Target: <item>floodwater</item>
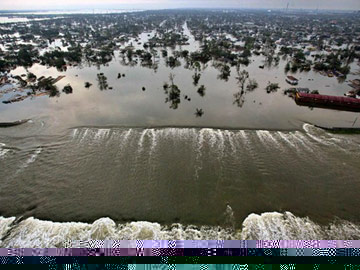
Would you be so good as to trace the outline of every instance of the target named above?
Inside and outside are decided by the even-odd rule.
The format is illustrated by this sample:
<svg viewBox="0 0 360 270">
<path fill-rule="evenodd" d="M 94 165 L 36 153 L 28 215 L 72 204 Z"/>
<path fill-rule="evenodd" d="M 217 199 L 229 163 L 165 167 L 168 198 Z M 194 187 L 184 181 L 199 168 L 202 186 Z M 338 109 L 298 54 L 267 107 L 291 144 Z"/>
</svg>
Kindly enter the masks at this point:
<svg viewBox="0 0 360 270">
<path fill-rule="evenodd" d="M 170 238 L 225 239 L 275 239 L 358 238 L 360 216 L 358 212 L 360 180 L 360 135 L 334 135 L 317 128 L 313 124 L 329 126 L 359 126 L 356 113 L 298 107 L 293 100 L 283 94 L 282 90 L 290 86 L 285 83 L 284 60 L 276 67 L 260 69 L 262 57 L 252 57 L 253 62 L 246 69 L 259 85 L 258 89 L 246 94 L 242 108 L 234 104 L 234 93 L 239 91 L 234 67 L 228 81 L 218 80 L 219 71 L 210 64 L 201 71 L 201 80 L 196 88 L 192 83 L 193 71 L 180 67 L 169 69 L 160 58 L 157 70 L 139 66 L 123 66 L 117 52 L 116 58 L 105 67 L 73 67 L 64 72 L 36 65 L 28 70 L 39 76 L 67 76 L 56 84 L 61 89 L 69 82 L 74 89 L 74 94 L 61 93 L 59 98 L 40 97 L 13 104 L 0 104 L 0 122 L 31 119 L 27 124 L 0 130 L 0 215 L 6 217 L 0 219 L 0 237 L 9 231 L 15 216 L 31 217 L 21 222 L 3 242 L 3 246 L 61 246 L 60 242 L 68 238 L 165 239 Z M 321 94 L 342 95 L 350 89 L 346 82 L 340 84 L 336 78 L 324 77 L 311 71 L 295 75 L 300 81 L 299 86 L 319 90 Z M 163 88 L 164 82 L 169 82 L 169 73 L 176 75 L 174 81 L 181 91 L 181 102 L 176 110 L 169 108 Z M 96 79 L 96 73 L 104 73 L 113 89 L 100 91 Z M 281 90 L 268 95 L 265 90 L 268 81 L 279 83 Z M 320 226 L 332 223 L 336 218 L 344 225 L 324 231 Z M 202 84 L 206 87 L 205 96 L 201 97 L 196 90 Z M 26 240 L 20 236 L 23 229 L 32 230 Z M 63 235 L 55 240 L 52 230 L 63 230 Z M 18 76 L 26 72 L 22 67 L 11 72 Z M 203 117 L 196 117 L 195 109 L 203 109 Z M 224 230 L 229 227 L 242 231 L 238 234 Z M 89 90 L 84 87 L 86 80 L 94 84 Z M 176 222 L 176 227 L 162 227 Z M 118 80 L 117 73 L 127 75 Z M 101 230 L 111 234 L 95 234 Z M 184 95 L 190 97 L 191 101 L 185 100 Z M 358 67 L 353 63 L 352 72 Z M 191 224 L 199 227 L 183 227 Z M 347 79 L 356 78 L 350 74 Z"/>
<path fill-rule="evenodd" d="M 137 12 L 144 11 L 140 9 L 77 9 L 73 10 L 65 9 L 63 10 L 59 9 L 57 10 L 51 10 L 35 11 L 37 10 L 31 11 L 12 11 L 4 12 L 3 10 L 2 14 L 19 15 L 56 15 L 71 14 L 69 15 L 76 14 L 116 14 L 120 13 Z"/>
<path fill-rule="evenodd" d="M 26 17 L 16 16 L 6 17 L 8 16 L 0 16 L 0 24 L 17 23 L 22 23 L 26 22 L 35 21 L 47 20 L 50 18 L 32 18 L 30 19 Z M 7 13 L 2 13 L 5 14 Z"/>
</svg>

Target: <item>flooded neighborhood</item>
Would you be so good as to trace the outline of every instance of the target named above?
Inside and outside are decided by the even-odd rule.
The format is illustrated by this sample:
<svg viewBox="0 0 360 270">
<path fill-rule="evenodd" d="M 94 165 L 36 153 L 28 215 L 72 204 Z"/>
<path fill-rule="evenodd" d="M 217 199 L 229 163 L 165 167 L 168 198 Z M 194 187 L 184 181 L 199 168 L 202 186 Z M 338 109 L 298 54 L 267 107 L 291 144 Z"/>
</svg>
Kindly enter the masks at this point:
<svg viewBox="0 0 360 270">
<path fill-rule="evenodd" d="M 72 99 L 84 104 L 75 109 L 88 105 L 92 95 L 100 95 L 102 100 L 110 95 L 112 100 L 121 103 L 124 99 L 139 96 L 128 104 L 150 108 L 144 119 L 138 119 L 140 125 L 157 125 L 148 118 L 156 118 L 160 125 L 209 125 L 212 121 L 214 126 L 249 127 L 246 122 L 255 111 L 271 110 L 278 103 L 294 104 L 279 96 L 297 91 L 313 94 L 358 97 L 360 86 L 359 54 L 360 50 L 358 13 L 312 13 L 268 11 L 189 11 L 152 11 L 105 15 L 67 15 L 47 17 L 36 15 L 25 17 L 27 22 L 5 23 L 1 24 L 1 80 L 0 97 L 3 104 L 25 102 L 30 111 L 42 109 L 37 106 L 30 106 L 31 100 L 41 98 L 42 108 L 54 102 L 63 104 L 64 109 Z M 242 120 L 228 119 L 224 122 L 217 109 L 218 104 L 234 117 Z M 132 125 L 125 118 L 104 124 Z M 202 121 L 193 117 L 199 109 L 204 112 Z M 319 120 L 314 112 L 312 116 L 302 120 L 311 122 Z M 167 114 L 178 115 L 181 120 L 166 119 Z M 111 94 L 92 93 L 98 90 L 113 90 Z M 309 113 L 295 108 L 293 116 Z M 145 116 L 140 112 L 130 112 L 136 119 Z M 1 109 L 15 117 L 12 108 Z M 66 94 L 74 94 L 74 98 L 64 98 Z M 272 128 L 285 128 L 284 124 L 276 125 Z M 156 101 L 150 101 L 161 95 L 161 91 L 164 96 Z M 257 128 L 271 126 L 261 123 Z M 2 114 L 2 122 L 9 116 Z M 169 112 L 166 107 L 180 112 Z M 48 96 L 53 100 L 44 100 Z"/>
</svg>

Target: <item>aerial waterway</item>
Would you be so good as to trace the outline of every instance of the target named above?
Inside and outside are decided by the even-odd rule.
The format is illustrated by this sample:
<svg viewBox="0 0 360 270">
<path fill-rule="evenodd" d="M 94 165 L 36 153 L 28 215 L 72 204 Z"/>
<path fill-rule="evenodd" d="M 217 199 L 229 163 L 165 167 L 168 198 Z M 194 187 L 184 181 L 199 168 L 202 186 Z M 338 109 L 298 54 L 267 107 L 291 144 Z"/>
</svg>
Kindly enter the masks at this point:
<svg viewBox="0 0 360 270">
<path fill-rule="evenodd" d="M 152 128 L 130 127 L 98 127 L 90 126 L 74 127 L 59 135 L 34 135 L 24 136 L 0 135 L 0 214 L 0 232 L 3 246 L 59 246 L 67 239 L 105 238 L 112 239 L 316 239 L 357 239 L 360 234 L 357 225 L 360 220 L 357 208 L 360 202 L 358 191 L 360 187 L 360 169 L 358 162 L 360 155 L 360 138 L 356 135 L 328 133 L 309 124 L 304 124 L 301 130 L 249 130 L 209 128 L 163 127 Z M 36 120 L 11 129 L 38 129 L 42 124 Z"/>
</svg>

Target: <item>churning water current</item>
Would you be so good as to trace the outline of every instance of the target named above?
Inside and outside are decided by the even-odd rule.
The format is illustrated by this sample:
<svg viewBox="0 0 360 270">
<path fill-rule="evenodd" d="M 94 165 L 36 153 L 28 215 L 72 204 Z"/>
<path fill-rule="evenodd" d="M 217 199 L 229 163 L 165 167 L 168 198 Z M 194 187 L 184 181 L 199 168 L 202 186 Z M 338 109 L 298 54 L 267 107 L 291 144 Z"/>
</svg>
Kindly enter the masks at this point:
<svg viewBox="0 0 360 270">
<path fill-rule="evenodd" d="M 0 153 L 0 212 L 4 217 L 22 216 L 26 219 L 15 225 L 9 226 L 14 218 L 1 218 L 1 227 L 4 246 L 59 246 L 66 239 L 104 238 L 125 239 L 192 239 L 309 239 L 338 237 L 355 239 L 359 229 L 356 224 L 359 220 L 357 209 L 360 169 L 357 161 L 360 154 L 359 137 L 354 135 L 338 135 L 325 132 L 309 124 L 304 124 L 302 130 L 287 131 L 265 130 L 230 130 L 206 128 L 169 128 L 75 127 L 60 135 L 15 137 L 11 136 L 1 136 Z M 232 210 L 230 223 L 226 212 L 227 206 Z M 43 237 L 39 237 L 40 232 L 46 232 Z M 28 235 L 23 239 L 23 231 Z"/>
</svg>

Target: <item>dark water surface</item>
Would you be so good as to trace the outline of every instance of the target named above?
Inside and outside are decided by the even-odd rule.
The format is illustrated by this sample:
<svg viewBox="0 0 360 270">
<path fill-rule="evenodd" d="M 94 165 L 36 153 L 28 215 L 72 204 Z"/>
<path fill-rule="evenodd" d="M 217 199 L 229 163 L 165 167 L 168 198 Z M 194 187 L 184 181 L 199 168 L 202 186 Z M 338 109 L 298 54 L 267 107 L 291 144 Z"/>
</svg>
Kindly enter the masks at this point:
<svg viewBox="0 0 360 270">
<path fill-rule="evenodd" d="M 303 131 L 231 130 L 204 128 L 115 128 L 81 127 L 72 129 L 62 135 L 42 135 L 22 137 L 1 136 L 1 172 L 0 211 L 4 216 L 21 215 L 29 211 L 38 218 L 60 221 L 92 221 L 103 216 L 109 216 L 115 220 L 143 220 L 170 223 L 179 221 L 192 224 L 222 224 L 227 202 L 232 207 L 238 224 L 251 212 L 282 211 L 289 210 L 298 215 L 309 216 L 318 221 L 325 222 L 336 216 L 345 219 L 358 221 L 357 207 L 359 203 L 358 190 L 360 184 L 358 160 L 360 154 L 359 137 L 352 135 L 331 135 L 306 123 Z M 31 129 L 34 122 L 13 129 Z"/>
</svg>

